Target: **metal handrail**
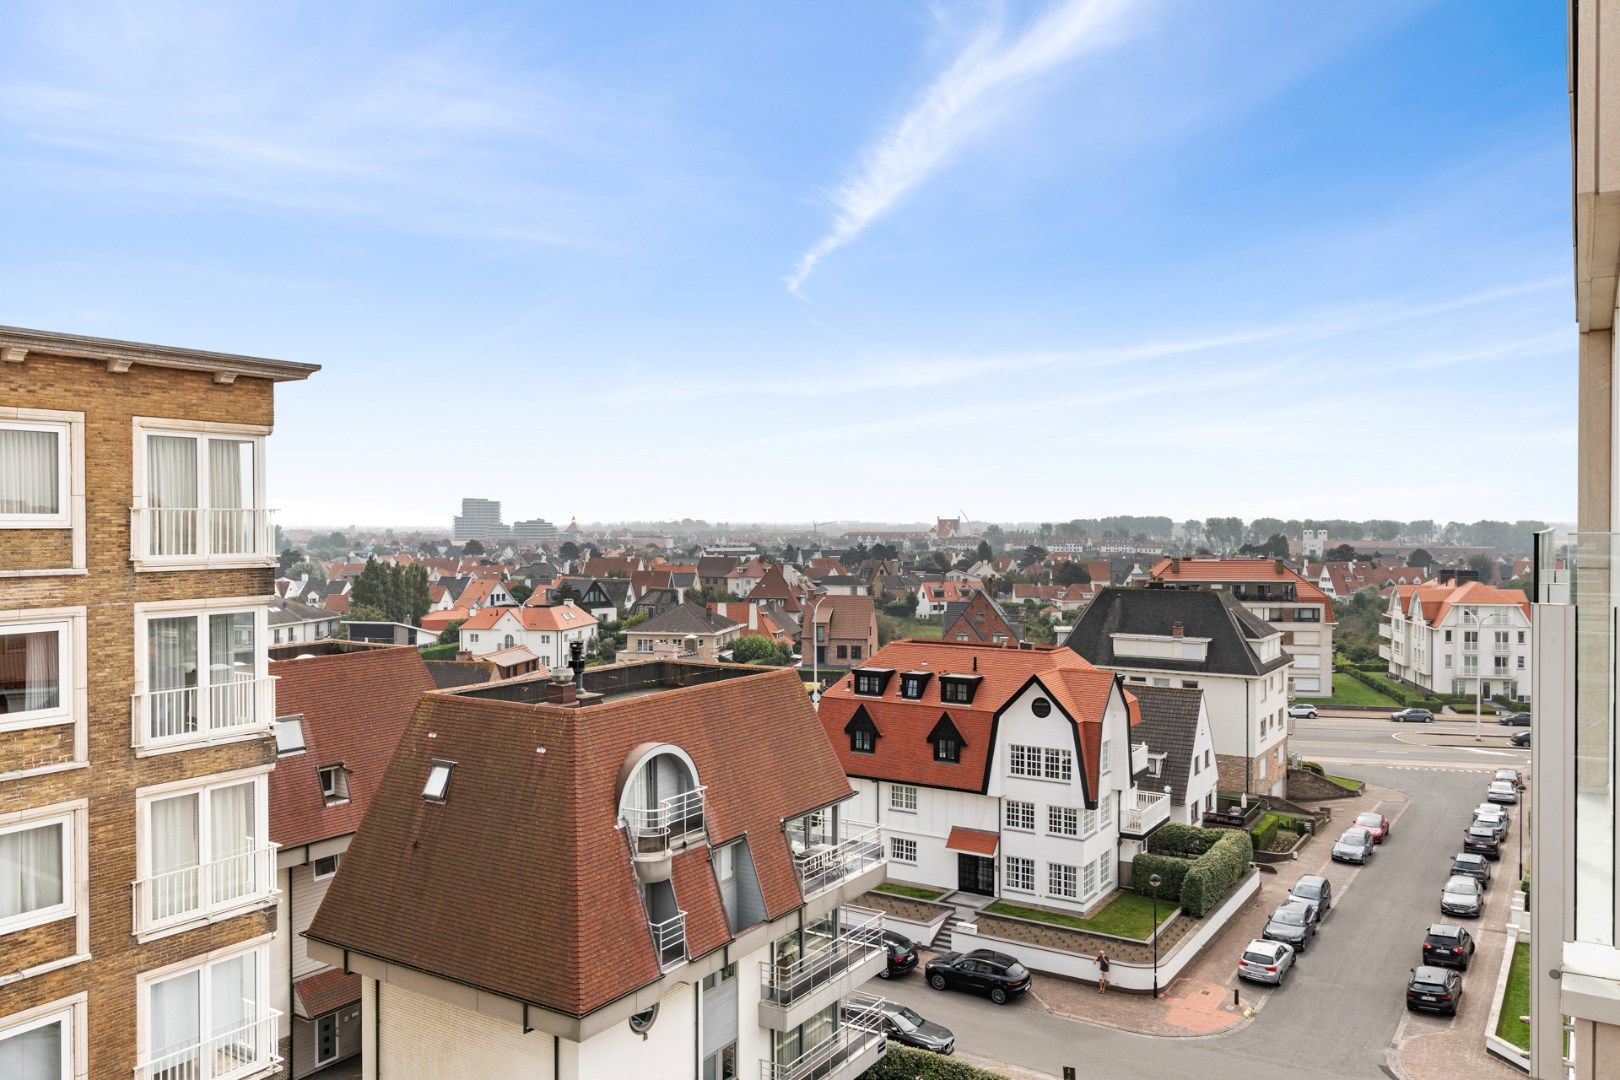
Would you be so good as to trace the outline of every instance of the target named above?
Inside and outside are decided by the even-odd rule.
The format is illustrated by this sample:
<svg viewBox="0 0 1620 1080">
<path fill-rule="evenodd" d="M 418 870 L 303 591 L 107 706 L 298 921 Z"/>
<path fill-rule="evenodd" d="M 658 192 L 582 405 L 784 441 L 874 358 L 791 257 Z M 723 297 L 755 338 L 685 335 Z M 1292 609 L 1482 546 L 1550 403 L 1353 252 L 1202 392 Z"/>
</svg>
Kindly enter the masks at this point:
<svg viewBox="0 0 1620 1080">
<path fill-rule="evenodd" d="M 673 845 L 704 834 L 706 786 L 700 786 L 661 799 L 656 806 L 649 808 L 627 807 L 622 812 L 633 854 L 638 858 L 661 858 L 668 855 Z"/>
<path fill-rule="evenodd" d="M 685 959 L 686 949 L 686 942 L 684 930 L 686 911 L 678 911 L 675 915 L 667 919 L 656 922 L 649 919 L 648 924 L 653 940 L 661 968 L 667 968 Z"/>
<path fill-rule="evenodd" d="M 213 558 L 272 557 L 276 555 L 274 537 L 274 510 L 256 507 L 220 508 L 175 508 L 135 507 L 131 510 L 131 556 L 136 559 L 185 561 Z"/>
<path fill-rule="evenodd" d="M 804 955 L 792 965 L 780 966 L 770 961 L 760 961 L 762 997 L 785 1004 L 820 987 L 884 948 L 883 937 L 883 913 L 845 906 L 843 913 L 860 917 L 860 922 L 842 928 L 837 935 Z"/>
<path fill-rule="evenodd" d="M 260 896 L 269 896 L 275 888 L 275 855 L 280 845 L 270 843 L 231 856 L 136 880 L 132 884 L 135 899 L 138 925 L 144 929 L 150 929 L 229 907 Z"/>
<path fill-rule="evenodd" d="M 881 827 L 873 825 L 864 827 L 860 832 L 849 834 L 840 842 L 812 851 L 796 854 L 794 860 L 803 896 L 807 898 L 886 860 L 886 854 L 883 848 Z"/>
<path fill-rule="evenodd" d="M 235 1028 L 215 1034 L 208 1038 L 169 1048 L 134 1066 L 134 1080 L 223 1080 L 260 1071 L 282 1061 L 277 1051 L 281 1012 L 266 1007 L 257 1018 Z"/>
<path fill-rule="evenodd" d="M 863 995 L 848 995 L 837 1029 L 825 1039 L 790 1062 L 783 1063 L 761 1060 L 761 1080 L 812 1080 L 830 1075 L 841 1066 L 885 1039 L 880 1009 L 883 1000 Z"/>
<path fill-rule="evenodd" d="M 186 741 L 226 732 L 248 731 L 257 728 L 269 731 L 274 717 L 274 684 L 277 676 L 254 676 L 205 685 L 141 692 L 132 695 L 137 748 Z"/>
</svg>

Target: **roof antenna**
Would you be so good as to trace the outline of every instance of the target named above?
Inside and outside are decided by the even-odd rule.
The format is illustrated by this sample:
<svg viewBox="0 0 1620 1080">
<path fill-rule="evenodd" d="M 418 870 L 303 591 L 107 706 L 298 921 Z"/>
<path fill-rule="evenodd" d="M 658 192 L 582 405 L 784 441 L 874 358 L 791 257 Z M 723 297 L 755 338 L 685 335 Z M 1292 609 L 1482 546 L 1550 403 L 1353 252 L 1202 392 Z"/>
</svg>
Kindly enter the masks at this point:
<svg viewBox="0 0 1620 1080">
<path fill-rule="evenodd" d="M 569 649 L 570 659 L 568 665 L 572 671 L 576 685 L 579 689 L 583 689 L 583 675 L 586 667 L 586 663 L 583 655 L 584 651 L 584 643 L 579 641 L 570 642 Z"/>
<path fill-rule="evenodd" d="M 972 658 L 972 671 L 977 673 L 978 665 L 978 658 L 976 654 Z"/>
</svg>

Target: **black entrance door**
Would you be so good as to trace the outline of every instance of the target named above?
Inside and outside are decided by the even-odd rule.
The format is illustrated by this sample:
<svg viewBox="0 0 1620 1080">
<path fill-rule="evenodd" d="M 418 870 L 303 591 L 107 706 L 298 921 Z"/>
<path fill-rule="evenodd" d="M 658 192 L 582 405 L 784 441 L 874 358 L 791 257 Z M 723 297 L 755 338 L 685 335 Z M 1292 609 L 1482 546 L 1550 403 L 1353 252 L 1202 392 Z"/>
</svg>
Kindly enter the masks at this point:
<svg viewBox="0 0 1620 1080">
<path fill-rule="evenodd" d="M 989 896 L 995 896 L 995 863 L 993 859 L 981 856 L 958 853 L 959 875 L 958 888 L 962 891 Z"/>
</svg>

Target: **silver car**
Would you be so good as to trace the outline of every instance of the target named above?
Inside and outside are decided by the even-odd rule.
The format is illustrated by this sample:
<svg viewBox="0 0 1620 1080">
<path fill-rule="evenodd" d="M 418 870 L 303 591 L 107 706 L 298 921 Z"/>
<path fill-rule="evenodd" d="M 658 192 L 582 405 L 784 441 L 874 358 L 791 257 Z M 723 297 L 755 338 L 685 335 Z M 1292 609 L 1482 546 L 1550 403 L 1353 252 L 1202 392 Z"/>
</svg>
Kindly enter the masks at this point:
<svg viewBox="0 0 1620 1080">
<path fill-rule="evenodd" d="M 1448 879 L 1443 888 L 1440 905 L 1443 914 L 1459 916 L 1478 917 L 1483 911 L 1483 891 L 1478 879 L 1469 876 L 1455 875 Z"/>
<path fill-rule="evenodd" d="M 1518 800 L 1518 789 L 1516 784 L 1511 781 L 1503 780 L 1495 780 L 1489 786 L 1486 798 L 1490 803 L 1505 804 L 1516 804 Z"/>
<path fill-rule="evenodd" d="M 1293 948 L 1281 942 L 1258 939 L 1248 942 L 1240 956 L 1238 974 L 1240 978 L 1280 986 L 1294 963 L 1295 955 Z"/>
<path fill-rule="evenodd" d="M 1371 832 L 1365 828 L 1353 827 L 1346 830 L 1335 843 L 1331 851 L 1331 860 L 1365 865 L 1375 852 L 1375 843 Z"/>
<path fill-rule="evenodd" d="M 1486 803 L 1476 808 L 1472 825 L 1492 828 L 1499 840 L 1505 840 L 1509 830 L 1508 816 L 1502 807 Z"/>
</svg>

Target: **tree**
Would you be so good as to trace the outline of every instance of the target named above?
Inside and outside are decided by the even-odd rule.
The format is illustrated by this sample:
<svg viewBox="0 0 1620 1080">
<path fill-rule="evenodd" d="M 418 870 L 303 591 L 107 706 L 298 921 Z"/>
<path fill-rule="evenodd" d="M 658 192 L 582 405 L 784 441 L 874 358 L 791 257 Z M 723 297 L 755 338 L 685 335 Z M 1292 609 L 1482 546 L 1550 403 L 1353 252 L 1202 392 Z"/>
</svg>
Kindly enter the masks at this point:
<svg viewBox="0 0 1620 1080">
<path fill-rule="evenodd" d="M 1021 568 L 1026 568 L 1046 557 L 1048 552 L 1045 548 L 1038 545 L 1028 545 L 1019 557 L 1018 564 Z"/>
<path fill-rule="evenodd" d="M 286 548 L 281 551 L 278 561 L 278 575 L 284 577 L 288 576 L 288 571 L 294 566 L 305 561 L 305 555 L 303 551 L 293 548 Z"/>
<path fill-rule="evenodd" d="M 1422 548 L 1417 548 L 1407 557 L 1407 565 L 1426 569 L 1434 564 L 1435 560 L 1431 553 Z"/>
<path fill-rule="evenodd" d="M 556 604 L 561 604 L 565 601 L 573 600 L 576 604 L 582 598 L 577 589 L 570 583 L 565 581 L 562 585 L 551 592 L 551 603 Z"/>
<path fill-rule="evenodd" d="M 523 582 L 514 581 L 507 584 L 507 590 L 519 605 L 524 604 L 533 593 L 533 587 Z"/>
<path fill-rule="evenodd" d="M 737 639 L 731 646 L 732 660 L 737 663 L 779 666 L 786 661 L 783 648 L 769 638 L 762 635 L 749 635 Z"/>
<path fill-rule="evenodd" d="M 1092 579 L 1087 569 L 1079 563 L 1071 561 L 1065 561 L 1057 566 L 1053 573 L 1053 583 L 1062 586 L 1091 583 Z"/>
<path fill-rule="evenodd" d="M 558 548 L 558 556 L 566 560 L 574 560 L 580 555 L 580 546 L 573 541 L 569 540 L 562 543 Z"/>
<path fill-rule="evenodd" d="M 1394 541 L 1401 533 L 1403 529 L 1403 522 L 1385 519 L 1372 519 L 1362 523 L 1362 532 L 1364 537 L 1381 541 Z"/>
<path fill-rule="evenodd" d="M 486 550 L 480 541 L 470 538 L 462 548 L 462 555 L 467 556 L 481 556 L 486 554 Z"/>
<path fill-rule="evenodd" d="M 1329 561 L 1348 561 L 1356 559 L 1358 555 L 1356 548 L 1346 542 L 1327 550 L 1324 554 L 1324 558 Z"/>
<path fill-rule="evenodd" d="M 1495 581 L 1495 562 L 1489 555 L 1477 554 L 1468 557 L 1466 564 L 1469 570 L 1474 571 L 1482 582 L 1489 584 Z"/>
<path fill-rule="evenodd" d="M 350 593 L 351 613 L 362 608 L 378 613 L 381 619 L 417 626 L 431 606 L 426 569 L 420 566 L 404 567 L 382 564 L 374 557 L 369 557 L 363 570 L 356 577 Z"/>
<path fill-rule="evenodd" d="M 988 562 L 995 556 L 992 548 L 988 541 L 981 539 L 976 550 L 976 555 L 978 560 Z"/>
</svg>

